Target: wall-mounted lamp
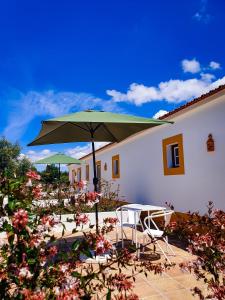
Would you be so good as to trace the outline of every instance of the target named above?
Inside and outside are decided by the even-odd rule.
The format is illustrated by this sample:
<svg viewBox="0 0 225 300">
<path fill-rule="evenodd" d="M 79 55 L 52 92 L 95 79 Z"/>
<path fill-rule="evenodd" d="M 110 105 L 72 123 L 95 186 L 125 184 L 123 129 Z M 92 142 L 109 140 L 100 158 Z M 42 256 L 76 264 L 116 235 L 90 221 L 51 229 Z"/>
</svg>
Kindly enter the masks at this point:
<svg viewBox="0 0 225 300">
<path fill-rule="evenodd" d="M 215 151 L 215 145 L 214 140 L 211 133 L 210 135 L 209 133 L 208 138 L 208 139 L 206 143 L 207 145 L 207 150 L 208 152 L 212 152 Z"/>
</svg>

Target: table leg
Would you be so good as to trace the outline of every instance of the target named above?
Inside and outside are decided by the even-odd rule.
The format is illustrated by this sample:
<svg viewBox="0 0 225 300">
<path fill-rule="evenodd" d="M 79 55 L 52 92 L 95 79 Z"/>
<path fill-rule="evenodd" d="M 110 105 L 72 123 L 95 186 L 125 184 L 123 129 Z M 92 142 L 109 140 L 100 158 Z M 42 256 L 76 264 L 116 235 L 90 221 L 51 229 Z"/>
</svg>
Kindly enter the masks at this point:
<svg viewBox="0 0 225 300">
<path fill-rule="evenodd" d="M 136 216 L 137 212 L 135 210 L 134 212 L 134 217 L 135 231 L 135 237 L 134 235 L 135 242 L 134 240 L 136 248 L 137 250 L 137 223 L 136 225 L 137 214 Z M 138 249 L 137 251 L 137 257 L 138 255 Z"/>
<path fill-rule="evenodd" d="M 123 232 L 123 211 L 121 207 L 121 221 L 120 219 L 121 225 L 121 234 L 122 248 L 124 248 Z"/>
</svg>

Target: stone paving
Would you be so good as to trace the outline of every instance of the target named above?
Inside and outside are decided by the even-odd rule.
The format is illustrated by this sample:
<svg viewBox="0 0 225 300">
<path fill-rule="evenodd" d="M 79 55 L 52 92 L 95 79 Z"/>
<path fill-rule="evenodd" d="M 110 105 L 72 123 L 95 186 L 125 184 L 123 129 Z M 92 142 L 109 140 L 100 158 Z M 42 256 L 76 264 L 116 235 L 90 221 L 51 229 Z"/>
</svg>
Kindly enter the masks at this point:
<svg viewBox="0 0 225 300">
<path fill-rule="evenodd" d="M 192 260 L 193 256 L 188 253 L 187 251 L 180 248 L 172 245 L 172 247 L 176 255 L 177 256 L 170 256 L 171 261 L 177 265 L 159 275 L 150 274 L 147 278 L 142 274 L 138 274 L 136 277 L 134 292 L 138 295 L 140 299 L 145 300 L 156 300 L 160 299 L 171 300 L 180 300 L 199 299 L 197 296 L 193 296 L 191 289 L 196 286 L 200 288 L 205 292 L 205 286 L 201 282 L 196 280 L 193 274 L 186 271 L 182 271 L 179 267 L 179 263 L 186 261 Z M 152 246 L 148 247 L 143 257 L 148 257 L 148 254 L 152 253 Z M 158 255 L 158 261 L 164 261 L 164 258 L 156 247 L 156 252 Z M 112 242 L 115 242 L 115 232 L 111 232 L 108 237 Z M 128 228 L 126 231 L 127 239 L 131 238 L 131 233 Z M 125 273 L 131 274 L 129 269 L 122 271 Z M 99 297 L 95 299 L 105 299 L 105 297 Z M 73 235 L 71 235 L 67 238 L 73 239 Z M 139 240 L 141 237 L 141 233 L 139 233 Z"/>
</svg>

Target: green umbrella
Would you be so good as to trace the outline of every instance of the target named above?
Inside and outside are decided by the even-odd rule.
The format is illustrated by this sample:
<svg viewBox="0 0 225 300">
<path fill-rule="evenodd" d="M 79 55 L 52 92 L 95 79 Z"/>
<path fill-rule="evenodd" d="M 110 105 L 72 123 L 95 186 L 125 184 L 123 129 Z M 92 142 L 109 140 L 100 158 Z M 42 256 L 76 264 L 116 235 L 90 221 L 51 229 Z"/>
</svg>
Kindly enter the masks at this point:
<svg viewBox="0 0 225 300">
<path fill-rule="evenodd" d="M 100 111 L 87 110 L 59 117 L 42 122 L 42 127 L 40 132 L 36 139 L 27 146 L 61 143 L 76 142 L 92 142 L 92 147 L 94 179 L 93 177 L 94 190 L 97 192 L 98 188 L 98 180 L 96 172 L 95 147 L 94 142 L 100 141 L 109 142 L 119 142 L 136 133 L 148 128 L 171 122 L 161 121 L 161 120 L 138 117 L 124 114 L 118 114 Z M 96 230 L 98 233 L 98 208 L 96 203 L 95 209 L 96 213 Z"/>
<path fill-rule="evenodd" d="M 63 164 L 81 164 L 82 162 L 82 161 L 75 158 L 73 158 L 62 153 L 58 153 L 56 154 L 39 160 L 34 162 L 36 163 L 33 164 L 58 164 L 59 166 L 59 180 L 60 178 L 60 165 Z"/>
</svg>

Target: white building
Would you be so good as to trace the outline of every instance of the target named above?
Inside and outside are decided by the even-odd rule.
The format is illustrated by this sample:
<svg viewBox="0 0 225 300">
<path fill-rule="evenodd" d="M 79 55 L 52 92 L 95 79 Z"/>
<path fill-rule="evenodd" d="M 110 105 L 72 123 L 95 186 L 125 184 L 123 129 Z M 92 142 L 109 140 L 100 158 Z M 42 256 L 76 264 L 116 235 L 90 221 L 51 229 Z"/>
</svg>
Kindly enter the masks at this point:
<svg viewBox="0 0 225 300">
<path fill-rule="evenodd" d="M 163 205 L 167 202 L 172 203 L 177 211 L 199 210 L 201 212 L 205 211 L 208 202 L 213 201 L 215 207 L 225 210 L 225 85 L 224 85 L 186 104 L 162 117 L 161 119 L 174 122 L 174 124 L 166 124 L 148 129 L 130 137 L 121 142 L 108 145 L 96 151 L 96 156 L 98 172 L 98 176 L 108 181 L 112 180 L 120 186 L 120 197 L 130 202 Z M 80 159 L 85 160 L 85 164 L 80 168 L 74 165 L 69 165 L 70 181 L 73 182 L 76 173 L 76 178 L 89 181 L 89 188 L 92 189 L 93 170 L 92 165 L 92 155 L 90 154 Z"/>
</svg>

